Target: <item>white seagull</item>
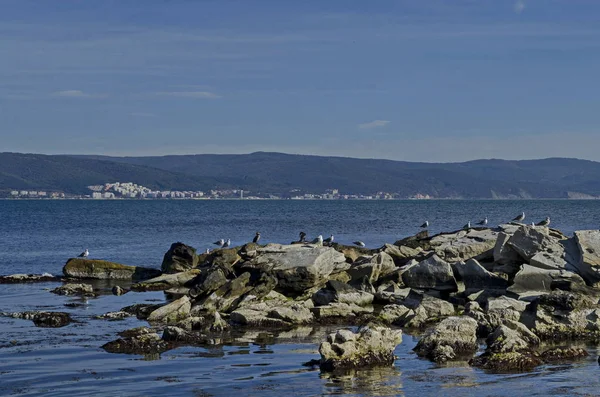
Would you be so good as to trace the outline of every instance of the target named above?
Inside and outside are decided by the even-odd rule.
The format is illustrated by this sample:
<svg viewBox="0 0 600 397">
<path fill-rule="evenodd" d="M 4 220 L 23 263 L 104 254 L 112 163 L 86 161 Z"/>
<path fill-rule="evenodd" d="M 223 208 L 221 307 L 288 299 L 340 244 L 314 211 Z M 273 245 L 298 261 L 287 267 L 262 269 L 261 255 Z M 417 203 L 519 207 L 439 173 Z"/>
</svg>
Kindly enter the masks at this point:
<svg viewBox="0 0 600 397">
<path fill-rule="evenodd" d="M 470 229 L 471 227 L 471 223 L 470 220 L 465 226 L 464 224 L 463 229 Z"/>
<path fill-rule="evenodd" d="M 525 214 L 523 211 L 521 214 L 516 217 L 511 221 L 515 222 L 522 222 L 525 218 Z"/>
<path fill-rule="evenodd" d="M 79 254 L 78 257 L 83 258 L 87 258 L 89 256 L 89 252 L 87 248 L 86 247 L 85 251 Z"/>
<path fill-rule="evenodd" d="M 317 235 L 319 236 L 314 239 L 313 239 L 311 243 L 314 244 L 321 244 L 322 246 L 323 242 L 323 238 L 322 235 Z"/>
<path fill-rule="evenodd" d="M 486 226 L 488 223 L 488 219 L 486 216 L 484 219 L 477 223 L 477 225 L 484 226 Z"/>
<path fill-rule="evenodd" d="M 217 245 L 222 247 L 225 243 L 225 240 L 223 239 L 221 239 L 217 241 L 212 244 Z"/>
<path fill-rule="evenodd" d="M 229 247 L 231 242 L 230 239 L 227 239 L 221 247 L 221 248 L 225 248 Z"/>
<path fill-rule="evenodd" d="M 550 217 L 546 217 L 544 220 L 536 224 L 536 226 L 549 226 L 550 222 Z"/>
<path fill-rule="evenodd" d="M 361 241 L 357 241 L 353 242 L 353 244 L 358 246 L 361 247 L 365 247 L 365 243 Z"/>
<path fill-rule="evenodd" d="M 426 221 L 419 227 L 424 228 L 428 228 L 429 224 L 429 223 L 430 222 Z"/>
<path fill-rule="evenodd" d="M 330 237 L 324 240 L 325 243 L 329 244 L 333 243 L 334 239 L 333 233 L 332 235 L 331 233 Z"/>
</svg>

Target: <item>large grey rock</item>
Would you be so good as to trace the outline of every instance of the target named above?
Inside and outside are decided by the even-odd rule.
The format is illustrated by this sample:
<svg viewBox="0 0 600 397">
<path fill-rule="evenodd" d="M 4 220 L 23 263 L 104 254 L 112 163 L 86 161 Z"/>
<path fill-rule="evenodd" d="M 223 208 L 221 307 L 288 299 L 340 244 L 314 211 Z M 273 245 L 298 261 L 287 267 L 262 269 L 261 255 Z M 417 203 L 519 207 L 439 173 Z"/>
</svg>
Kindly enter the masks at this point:
<svg viewBox="0 0 600 397">
<path fill-rule="evenodd" d="M 363 327 L 356 334 L 347 330 L 340 330 L 334 333 L 328 335 L 327 340 L 319 345 L 319 352 L 321 356 L 320 365 L 322 370 L 331 371 L 377 365 L 391 365 L 394 360 L 394 351 L 396 346 L 402 342 L 402 331 L 381 327 Z"/>
<path fill-rule="evenodd" d="M 405 285 L 411 288 L 422 289 L 432 289 L 440 291 L 454 292 L 459 289 L 450 264 L 446 262 L 434 254 L 430 257 L 418 263 L 413 263 L 406 266 L 406 270 L 402 274 L 402 278 Z"/>
<path fill-rule="evenodd" d="M 150 291 L 167 290 L 176 287 L 186 286 L 201 273 L 199 269 L 192 269 L 187 271 L 176 273 L 166 274 L 132 285 L 131 289 L 135 291 Z"/>
<path fill-rule="evenodd" d="M 516 273 L 519 267 L 525 260 L 507 243 L 512 235 L 504 232 L 500 232 L 493 250 L 493 256 L 494 262 L 498 264 L 503 265 L 505 269 L 511 269 L 506 273 L 512 274 Z M 516 269 L 513 272 L 512 269 Z"/>
<path fill-rule="evenodd" d="M 383 251 L 391 257 L 396 266 L 403 266 L 410 260 L 418 256 L 422 251 L 421 249 L 416 249 L 406 246 L 399 246 L 385 243 Z"/>
<path fill-rule="evenodd" d="M 150 322 L 176 323 L 189 316 L 191 308 L 191 302 L 189 297 L 185 296 L 180 298 L 151 312 L 147 319 Z"/>
<path fill-rule="evenodd" d="M 187 271 L 198 266 L 199 260 L 196 249 L 180 242 L 177 242 L 172 244 L 169 250 L 165 253 L 161 267 L 161 270 L 165 273 L 174 273 Z"/>
<path fill-rule="evenodd" d="M 204 296 L 209 294 L 219 289 L 228 282 L 228 278 L 226 276 L 226 272 L 222 268 L 218 267 L 212 267 L 205 271 L 198 277 L 192 281 L 193 285 L 190 291 L 190 296 L 196 298 L 200 296 Z"/>
<path fill-rule="evenodd" d="M 381 276 L 384 276 L 396 270 L 396 266 L 391 256 L 384 252 L 379 253 L 369 257 L 360 257 L 353 263 L 347 271 L 353 282 L 366 277 L 371 284 L 375 284 Z"/>
<path fill-rule="evenodd" d="M 589 285 L 597 286 L 600 281 L 600 230 L 584 230 L 575 232 L 575 238 L 580 256 L 574 265 L 576 267 L 577 271 Z"/>
<path fill-rule="evenodd" d="M 470 357 L 476 352 L 478 347 L 476 331 L 478 326 L 476 321 L 470 317 L 462 316 L 460 317 L 450 317 L 445 319 L 427 332 L 419 341 L 414 349 L 417 354 L 422 357 L 426 357 L 436 362 L 444 362 L 462 358 Z"/>
<path fill-rule="evenodd" d="M 228 329 L 229 327 L 228 323 L 224 320 L 218 312 L 212 313 L 205 313 L 200 316 L 195 316 L 189 317 L 177 323 L 177 326 L 186 330 L 191 331 L 201 331 L 207 333 L 219 333 L 224 331 Z"/>
<path fill-rule="evenodd" d="M 484 268 L 474 259 L 470 259 L 466 262 L 458 262 L 455 267 L 464 283 L 466 290 L 497 289 L 505 289 L 508 285 L 507 280 L 497 275 L 490 272 Z"/>
<path fill-rule="evenodd" d="M 313 295 L 312 299 L 315 304 L 324 306 L 334 302 L 353 304 L 364 306 L 372 304 L 375 295 L 357 289 L 347 284 L 334 280 L 329 280 L 326 285 L 326 287 L 319 290 Z"/>
<path fill-rule="evenodd" d="M 441 258 L 448 262 L 465 261 L 472 258 L 480 260 L 493 258 L 493 250 L 497 240 L 498 232 L 492 229 L 474 229 L 462 230 L 452 233 L 446 234 L 442 234 L 432 237 L 429 243 L 432 250 Z"/>
<path fill-rule="evenodd" d="M 316 318 L 322 322 L 332 321 L 341 319 L 345 321 L 352 320 L 356 317 L 358 317 L 372 314 L 374 310 L 372 306 L 362 307 L 354 304 L 340 303 L 332 303 L 325 306 L 320 306 L 310 309 Z"/>
<path fill-rule="evenodd" d="M 404 305 L 413 311 L 413 316 L 407 316 L 404 324 L 397 324 L 412 328 L 421 328 L 429 324 L 440 321 L 444 318 L 455 314 L 455 307 L 450 303 L 441 299 L 433 297 L 429 295 L 424 295 L 413 292 L 411 292 L 403 302 Z"/>
<path fill-rule="evenodd" d="M 408 318 L 414 316 L 414 311 L 406 306 L 399 304 L 388 304 L 382 308 L 379 314 L 378 319 L 384 323 L 388 324 L 392 324 L 400 326 L 406 324 Z"/>
<path fill-rule="evenodd" d="M 239 303 L 243 298 L 245 294 L 249 293 L 254 288 L 251 284 L 251 274 L 247 272 L 234 279 L 228 281 L 222 286 L 197 302 L 200 307 L 209 312 L 219 311 L 220 312 L 227 312 L 236 308 Z"/>
<path fill-rule="evenodd" d="M 102 260 L 79 258 L 70 258 L 63 268 L 63 274 L 67 277 L 73 278 L 92 279 L 123 280 L 143 280 L 159 276 L 162 272 L 157 269 L 130 266 Z"/>
<path fill-rule="evenodd" d="M 292 325 L 298 325 L 307 324 L 313 321 L 314 317 L 310 309 L 312 306 L 312 302 L 298 302 L 287 299 L 284 295 L 271 291 L 268 295 L 261 299 L 257 299 L 249 294 L 239 305 L 237 309 L 231 313 L 230 319 L 234 322 L 241 325 L 252 327 L 288 327 Z"/>
<path fill-rule="evenodd" d="M 564 236 L 546 227 L 532 227 L 524 226 L 520 228 L 511 236 L 506 244 L 513 249 L 528 263 L 532 266 L 544 269 L 555 270 L 575 270 L 574 264 L 577 262 L 577 257 L 576 246 Z"/>
<path fill-rule="evenodd" d="M 521 317 L 521 312 L 508 305 L 498 305 L 490 309 L 489 308 L 484 312 L 476 302 L 469 302 L 465 307 L 464 315 L 471 317 L 477 322 L 477 335 L 480 337 L 486 337 L 495 329 L 499 326 L 507 323 L 507 321 L 519 321 Z"/>
<path fill-rule="evenodd" d="M 346 261 L 343 254 L 330 247 L 322 247 L 299 245 L 286 245 L 270 244 L 265 247 L 257 249 L 257 256 L 243 266 L 274 274 L 278 280 L 278 289 L 286 290 L 291 293 L 300 294 L 306 290 L 325 282 L 332 273 L 340 272 L 348 269 L 350 265 Z"/>
<path fill-rule="evenodd" d="M 538 295 L 541 293 L 547 293 L 557 288 L 564 289 L 575 289 L 585 287 L 585 282 L 581 277 L 574 273 L 564 270 L 549 270 L 527 265 L 523 265 L 521 270 L 515 276 L 511 286 L 507 288 L 507 291 L 520 297 L 524 297 L 530 295 Z"/>
<path fill-rule="evenodd" d="M 485 308 L 487 311 L 491 311 L 501 309 L 506 309 L 510 308 L 519 312 L 523 312 L 527 309 L 528 302 L 518 300 L 505 296 L 501 296 L 496 298 L 489 298 L 486 303 Z"/>
</svg>

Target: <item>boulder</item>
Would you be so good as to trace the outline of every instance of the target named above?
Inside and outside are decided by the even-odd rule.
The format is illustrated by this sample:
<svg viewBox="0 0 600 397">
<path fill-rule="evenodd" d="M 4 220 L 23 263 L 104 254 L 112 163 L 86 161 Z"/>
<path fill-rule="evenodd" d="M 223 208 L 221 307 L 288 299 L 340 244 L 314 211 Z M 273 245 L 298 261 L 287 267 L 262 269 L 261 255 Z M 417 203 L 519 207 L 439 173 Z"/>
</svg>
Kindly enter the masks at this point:
<svg viewBox="0 0 600 397">
<path fill-rule="evenodd" d="M 224 331 L 228 329 L 229 327 L 228 323 L 224 320 L 218 312 L 212 313 L 206 313 L 201 316 L 197 316 L 189 317 L 177 323 L 177 327 L 179 327 L 189 331 L 200 331 L 208 333 L 219 333 Z"/>
<path fill-rule="evenodd" d="M 388 304 L 382 308 L 382 309 L 379 313 L 378 319 L 382 322 L 386 324 L 392 324 L 400 326 L 404 325 L 407 322 L 407 318 L 414 317 L 414 311 L 406 306 L 399 304 Z"/>
<path fill-rule="evenodd" d="M 413 310 L 414 315 L 406 317 L 406 322 L 402 325 L 411 328 L 421 328 L 429 324 L 440 321 L 444 318 L 455 314 L 455 307 L 450 303 L 441 299 L 425 294 L 421 294 L 411 291 L 403 303 L 408 308 Z"/>
<path fill-rule="evenodd" d="M 204 267 L 219 267 L 227 272 L 231 272 L 234 266 L 238 264 L 241 260 L 240 251 L 235 247 L 232 248 L 216 249 L 208 255 L 204 264 L 201 265 Z M 257 255 L 260 248 L 260 246 L 252 244 L 252 248 L 250 243 L 241 248 L 244 250 L 251 250 L 252 255 Z M 249 252 L 243 251 L 247 254 Z"/>
<path fill-rule="evenodd" d="M 515 310 L 520 313 L 524 312 L 527 308 L 528 302 L 521 301 L 505 296 L 501 296 L 494 298 L 489 298 L 486 303 L 485 308 L 488 312 L 489 311 L 504 309 L 511 309 Z"/>
<path fill-rule="evenodd" d="M 366 316 L 370 316 L 374 311 L 372 306 L 362 307 L 354 304 L 340 303 L 332 303 L 325 306 L 320 306 L 309 309 L 320 322 L 327 322 L 331 321 L 333 322 L 341 320 L 348 321 L 354 321 L 355 317 Z"/>
<path fill-rule="evenodd" d="M 335 302 L 354 304 L 361 306 L 365 306 L 373 303 L 374 295 L 357 289 L 347 284 L 333 280 L 329 280 L 327 283 L 325 288 L 321 289 L 314 294 L 312 298 L 314 304 L 323 306 Z"/>
<path fill-rule="evenodd" d="M 95 316 L 94 318 L 99 319 L 103 319 L 111 321 L 116 321 L 123 320 L 126 318 L 133 316 L 132 314 L 124 311 L 120 311 L 116 312 L 109 312 L 102 315 Z"/>
<path fill-rule="evenodd" d="M 330 247 L 299 245 L 288 245 L 270 244 L 257 250 L 257 256 L 243 265 L 245 269 L 253 268 L 275 275 L 278 281 L 278 289 L 293 294 L 300 294 L 306 290 L 324 283 L 331 274 L 347 270 L 349 266 L 343 254 Z"/>
<path fill-rule="evenodd" d="M 522 313 L 510 306 L 497 307 L 483 311 L 477 302 L 469 302 L 465 307 L 464 314 L 474 319 L 477 323 L 477 337 L 486 337 L 495 330 L 498 326 L 503 325 L 510 321 L 516 322 L 520 320 Z"/>
<path fill-rule="evenodd" d="M 521 256 L 524 261 L 535 267 L 551 270 L 574 270 L 578 255 L 575 244 L 564 236 L 546 227 L 531 227 L 523 226 L 516 231 L 509 239 L 506 244 Z"/>
<path fill-rule="evenodd" d="M 121 309 L 123 311 L 130 313 L 136 317 L 141 320 L 146 320 L 151 313 L 159 308 L 163 305 L 157 304 L 133 304 L 135 305 L 128 306 Z"/>
<path fill-rule="evenodd" d="M 219 289 L 228 282 L 225 271 L 219 267 L 213 267 L 202 273 L 199 277 L 198 277 L 192 281 L 193 286 L 190 291 L 190 296 L 196 298 L 200 296 L 204 296 L 209 294 Z"/>
<path fill-rule="evenodd" d="M 151 312 L 147 319 L 150 322 L 176 323 L 184 318 L 188 317 L 190 313 L 191 307 L 191 303 L 190 299 L 186 296 L 184 296 Z"/>
<path fill-rule="evenodd" d="M 394 245 L 399 246 L 405 246 L 410 248 L 417 249 L 429 250 L 429 235 L 427 230 L 423 230 L 412 236 L 407 237 L 402 239 L 395 242 Z"/>
<path fill-rule="evenodd" d="M 345 256 L 348 262 L 352 262 L 356 261 L 359 257 L 367 255 L 373 255 L 373 250 L 364 247 L 348 246 L 336 243 L 332 243 L 330 246 Z"/>
<path fill-rule="evenodd" d="M 414 258 L 418 256 L 422 251 L 421 249 L 416 249 L 406 246 L 399 246 L 386 243 L 382 251 L 390 256 L 397 267 L 403 266 L 409 261 Z"/>
<path fill-rule="evenodd" d="M 541 358 L 544 362 L 548 363 L 563 362 L 567 360 L 571 361 L 580 359 L 588 357 L 589 353 L 585 349 L 577 347 L 555 347 L 545 351 L 541 354 Z"/>
<path fill-rule="evenodd" d="M 350 267 L 347 271 L 353 282 L 362 279 L 364 276 L 371 284 L 375 284 L 381 276 L 385 276 L 397 269 L 391 256 L 384 252 L 382 252 L 371 256 L 359 257 Z"/>
<path fill-rule="evenodd" d="M 260 311 L 247 308 L 238 308 L 230 314 L 230 321 L 236 324 L 256 328 L 289 328 L 291 324 L 288 322 L 279 318 L 270 317 L 264 311 Z"/>
<path fill-rule="evenodd" d="M 494 262 L 505 266 L 505 269 L 515 269 L 514 274 L 518 270 L 519 266 L 523 263 L 524 259 L 507 243 L 512 235 L 504 232 L 500 232 L 493 250 L 493 256 Z M 506 272 L 509 273 L 514 273 L 512 272 Z"/>
<path fill-rule="evenodd" d="M 38 327 L 51 328 L 56 328 L 63 327 L 70 324 L 73 321 L 69 314 L 64 312 L 29 311 L 26 312 L 0 313 L 0 316 L 7 317 L 29 320 L 33 321 L 34 325 Z"/>
<path fill-rule="evenodd" d="M 454 292 L 459 289 L 450 264 L 446 262 L 434 254 L 430 257 L 418 263 L 414 263 L 414 261 L 406 266 L 404 273 L 402 273 L 402 279 L 405 285 L 411 288 L 422 289 L 431 289 L 448 292 Z"/>
<path fill-rule="evenodd" d="M 177 242 L 172 244 L 169 250 L 165 254 L 161 266 L 162 273 L 172 273 L 183 272 L 197 267 L 199 262 L 199 258 L 195 248 L 192 247 L 180 242 Z"/>
<path fill-rule="evenodd" d="M 598 287 L 600 282 L 600 230 L 575 231 L 575 238 L 579 254 L 579 258 L 574 264 L 578 272 L 586 282 L 589 285 Z"/>
<path fill-rule="evenodd" d="M 49 291 L 58 295 L 64 295 L 91 296 L 95 296 L 95 294 L 92 286 L 88 284 L 80 284 L 68 283 Z"/>
<path fill-rule="evenodd" d="M 365 366 L 382 365 L 391 365 L 394 360 L 394 352 L 395 348 L 402 340 L 402 331 L 381 327 L 363 327 L 356 333 L 346 330 L 338 330 L 337 332 L 329 334 L 326 341 L 321 343 L 319 347 L 319 352 L 321 356 L 320 365 L 321 369 L 325 371 L 334 371 L 340 369 L 360 368 Z"/>
<path fill-rule="evenodd" d="M 476 321 L 470 317 L 463 316 L 459 317 L 448 317 L 427 332 L 419 341 L 414 349 L 417 354 L 422 357 L 426 357 L 435 362 L 441 363 L 458 359 L 470 357 L 476 352 L 478 348 L 476 331 L 478 326 Z"/>
<path fill-rule="evenodd" d="M 499 371 L 530 370 L 541 364 L 542 360 L 538 356 L 531 347 L 531 345 L 537 345 L 539 341 L 536 336 L 530 333 L 522 324 L 514 322 L 510 324 L 498 326 L 491 335 L 487 338 L 487 350 L 481 355 L 470 360 L 471 365 L 490 370 Z"/>
<path fill-rule="evenodd" d="M 445 233 L 437 235 L 431 238 L 429 242 L 431 248 L 439 257 L 448 262 L 465 261 L 472 258 L 480 260 L 493 258 L 493 250 L 497 240 L 498 232 L 492 229 L 482 228 L 473 228 L 468 230 L 462 230 L 452 233 Z"/>
<path fill-rule="evenodd" d="M 486 289 L 486 290 L 493 289 L 505 290 L 509 284 L 507 280 L 497 275 L 490 272 L 481 266 L 477 260 L 473 259 L 470 259 L 466 262 L 460 262 L 455 265 L 456 269 L 464 283 L 466 291 Z"/>
<path fill-rule="evenodd" d="M 111 291 L 113 295 L 118 296 L 120 296 L 125 294 L 130 291 L 118 286 L 114 286 Z"/>
<path fill-rule="evenodd" d="M 63 268 L 63 274 L 67 277 L 73 278 L 88 279 L 121 280 L 143 280 L 159 276 L 162 273 L 157 269 L 131 266 L 100 260 L 80 258 L 70 258 Z"/>
<path fill-rule="evenodd" d="M 553 270 L 543 269 L 528 265 L 522 265 L 521 269 L 514 277 L 512 285 L 506 289 L 508 292 L 520 297 L 534 295 L 538 295 L 542 293 L 547 293 L 558 288 L 571 290 L 585 287 L 585 282 L 581 277 L 574 273 L 564 270 Z"/>
<path fill-rule="evenodd" d="M 177 287 L 186 286 L 200 274 L 200 269 L 191 269 L 191 270 L 174 273 L 163 274 L 157 277 L 132 285 L 131 289 L 135 291 L 153 291 L 166 290 Z"/>
<path fill-rule="evenodd" d="M 173 343 L 180 343 L 196 345 L 201 345 L 210 344 L 211 340 L 204 335 L 197 332 L 194 332 L 183 329 L 176 326 L 167 326 L 163 331 L 162 340 L 166 342 Z"/>
</svg>

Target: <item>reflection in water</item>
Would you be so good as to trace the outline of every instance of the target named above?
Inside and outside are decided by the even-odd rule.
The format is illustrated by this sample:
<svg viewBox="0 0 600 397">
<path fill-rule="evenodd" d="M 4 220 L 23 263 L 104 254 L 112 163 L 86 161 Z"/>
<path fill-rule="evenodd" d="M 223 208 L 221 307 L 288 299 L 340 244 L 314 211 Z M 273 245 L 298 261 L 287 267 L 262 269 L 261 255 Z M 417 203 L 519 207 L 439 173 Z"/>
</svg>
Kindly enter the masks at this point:
<svg viewBox="0 0 600 397">
<path fill-rule="evenodd" d="M 376 367 L 359 370 L 349 370 L 332 373 L 321 372 L 320 378 L 327 380 L 323 385 L 324 389 L 322 394 L 355 394 L 373 396 L 388 396 L 395 395 L 404 396 L 401 373 L 396 367 L 391 366 L 389 367 Z"/>
</svg>

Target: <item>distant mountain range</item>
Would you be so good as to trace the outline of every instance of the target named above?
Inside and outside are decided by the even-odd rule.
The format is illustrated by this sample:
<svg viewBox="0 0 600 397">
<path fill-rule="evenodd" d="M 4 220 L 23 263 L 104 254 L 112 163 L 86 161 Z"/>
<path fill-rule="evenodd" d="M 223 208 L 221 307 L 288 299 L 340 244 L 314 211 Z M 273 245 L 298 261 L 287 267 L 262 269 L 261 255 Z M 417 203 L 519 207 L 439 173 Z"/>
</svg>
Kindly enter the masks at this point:
<svg viewBox="0 0 600 397">
<path fill-rule="evenodd" d="M 70 193 L 86 193 L 88 185 L 119 181 L 137 183 L 154 189 L 169 190 L 205 190 L 213 188 L 240 188 L 253 193 L 268 193 L 289 195 L 292 190 L 316 193 L 335 188 L 343 194 L 372 194 L 379 191 L 398 193 L 402 198 L 420 194 L 440 198 L 588 198 L 600 196 L 600 163 L 586 160 L 559 158 L 517 161 L 497 160 L 478 160 L 459 163 L 420 163 L 383 160 L 284 154 L 280 153 L 257 152 L 239 155 L 185 155 L 134 157 L 117 157 L 82 155 L 55 155 L 0 153 L 0 190 L 15 189 L 35 189 L 60 190 Z"/>
</svg>

